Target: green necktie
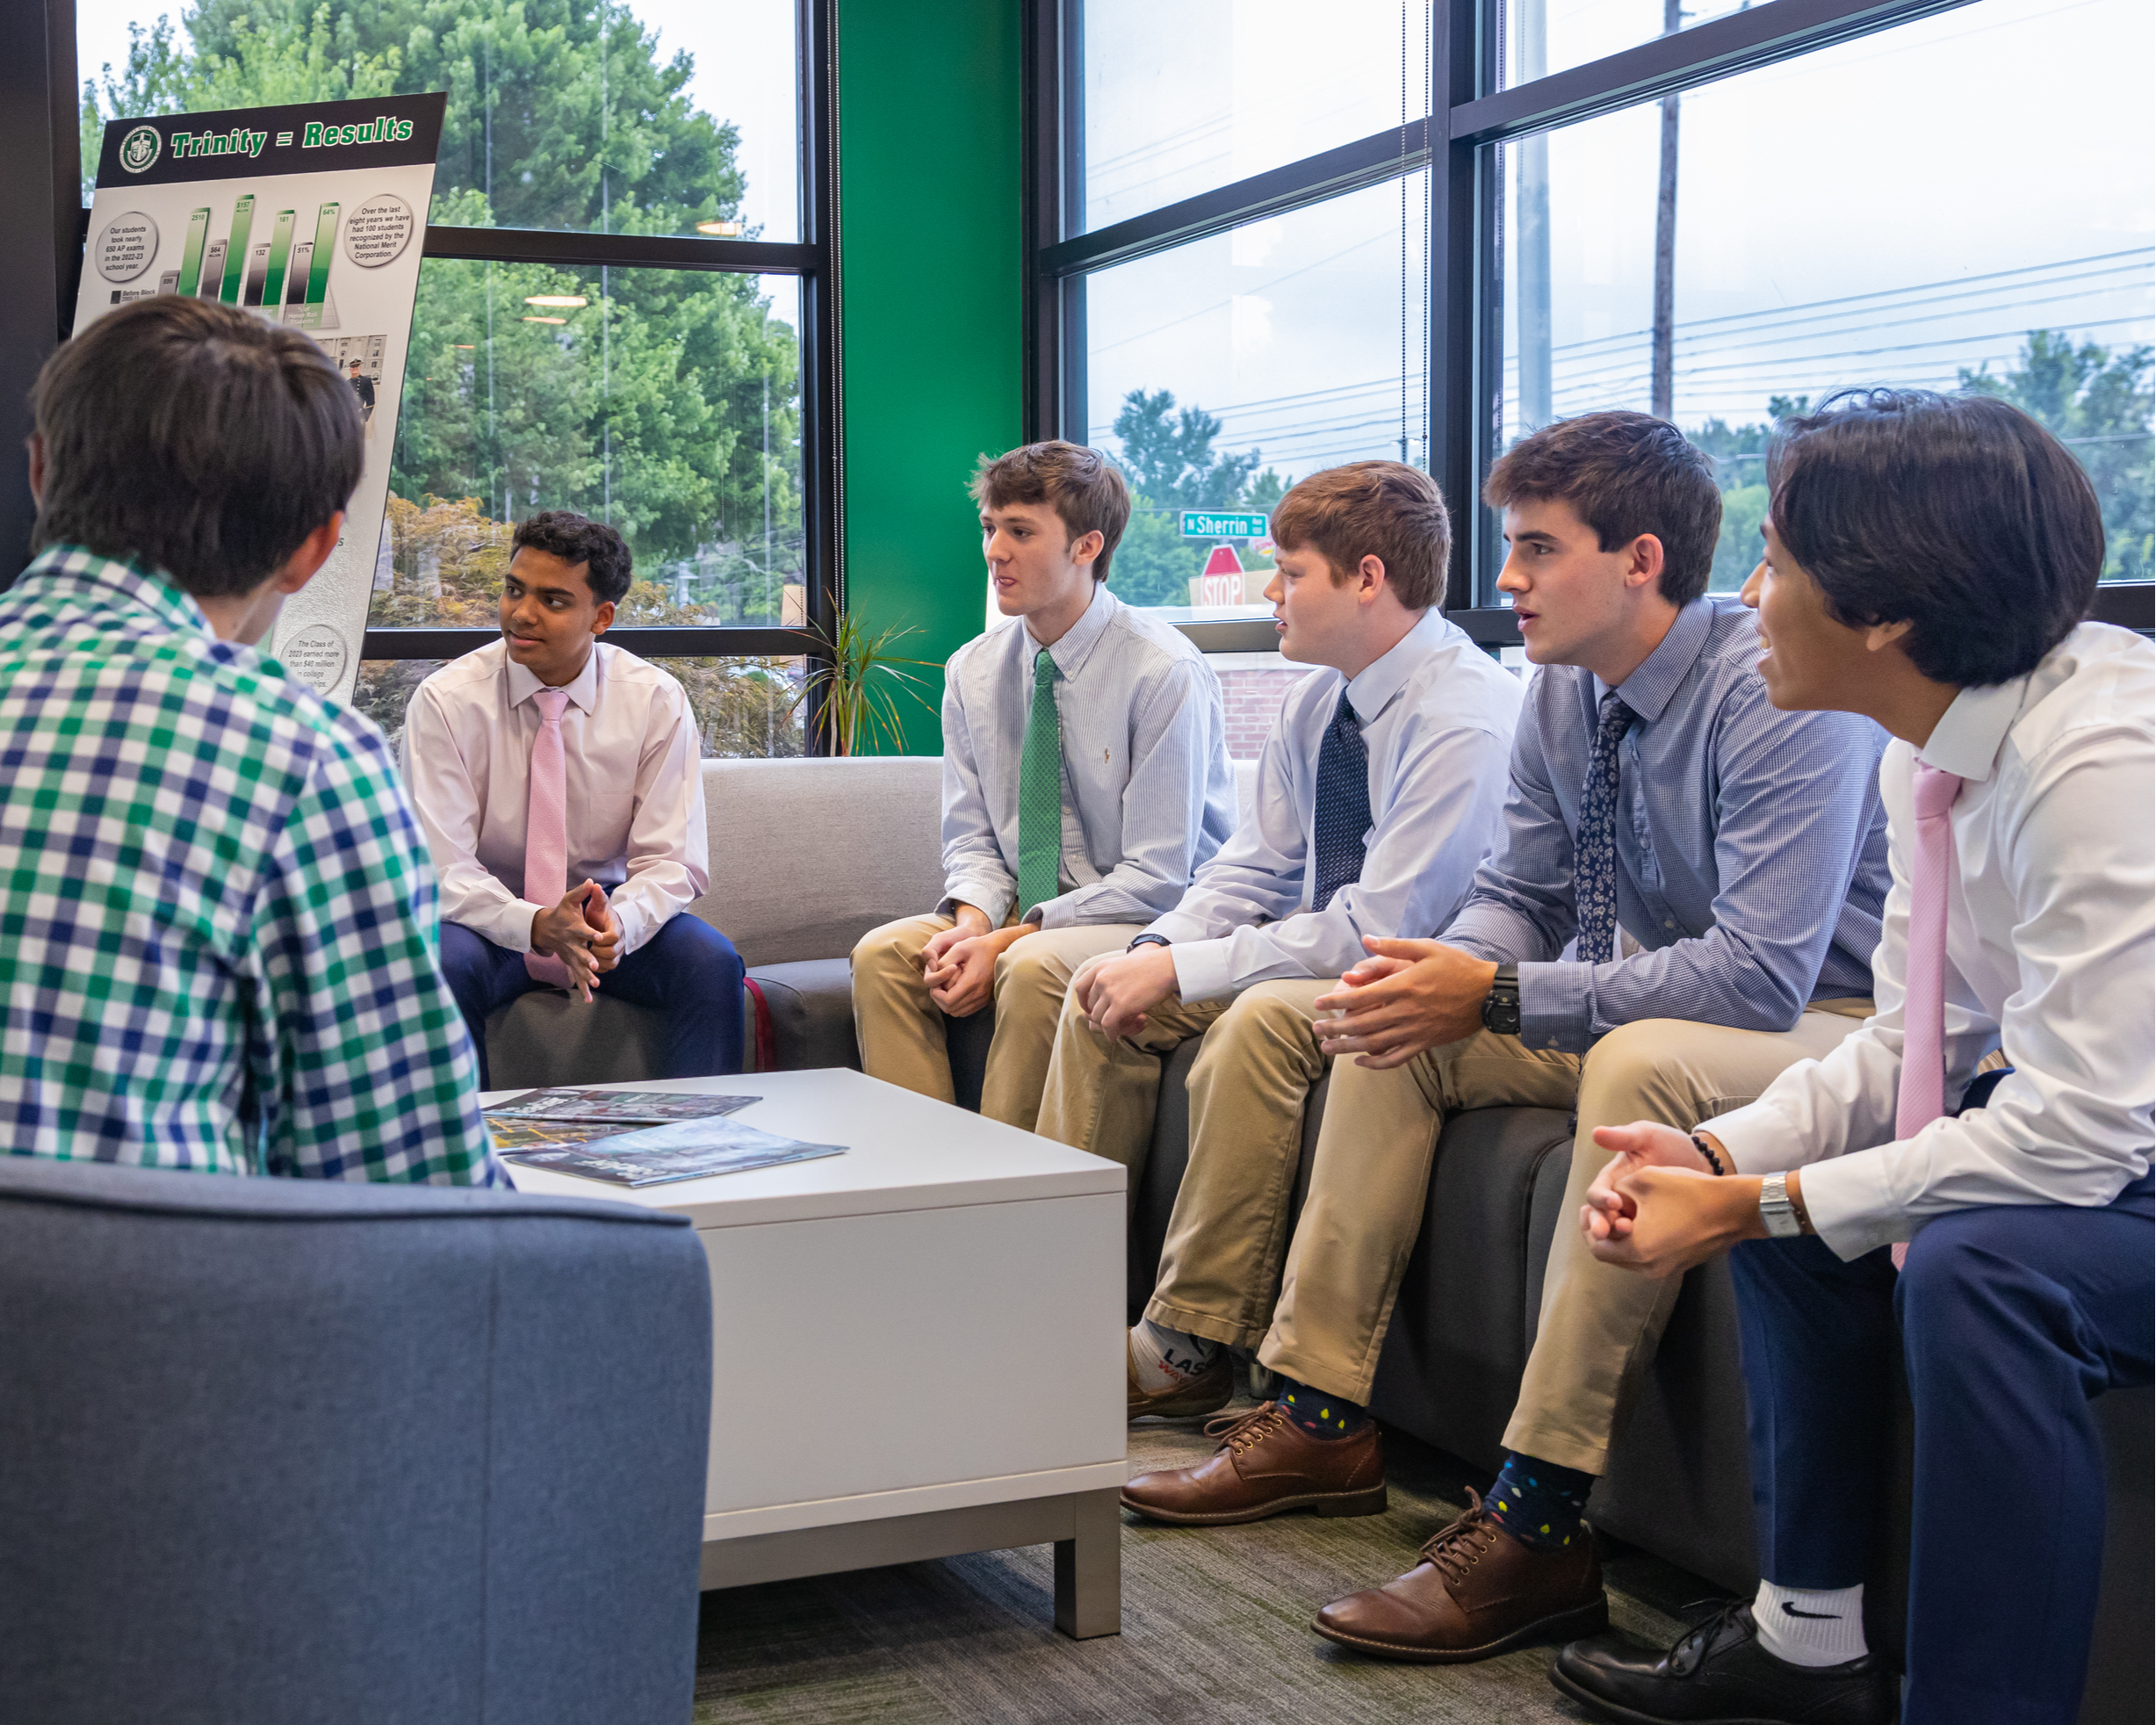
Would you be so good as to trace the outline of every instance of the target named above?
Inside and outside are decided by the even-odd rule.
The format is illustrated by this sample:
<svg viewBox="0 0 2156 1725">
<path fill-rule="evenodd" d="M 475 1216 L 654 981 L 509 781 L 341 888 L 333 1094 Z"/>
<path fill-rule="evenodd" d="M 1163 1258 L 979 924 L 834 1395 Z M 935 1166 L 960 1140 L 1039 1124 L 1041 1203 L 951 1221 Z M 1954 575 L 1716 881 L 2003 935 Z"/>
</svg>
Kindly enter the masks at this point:
<svg viewBox="0 0 2156 1725">
<path fill-rule="evenodd" d="M 1022 752 L 1020 798 L 1019 914 L 1057 896 L 1062 840 L 1061 732 L 1054 690 L 1056 670 L 1048 650 L 1038 651 L 1035 662 L 1035 692 Z"/>
</svg>

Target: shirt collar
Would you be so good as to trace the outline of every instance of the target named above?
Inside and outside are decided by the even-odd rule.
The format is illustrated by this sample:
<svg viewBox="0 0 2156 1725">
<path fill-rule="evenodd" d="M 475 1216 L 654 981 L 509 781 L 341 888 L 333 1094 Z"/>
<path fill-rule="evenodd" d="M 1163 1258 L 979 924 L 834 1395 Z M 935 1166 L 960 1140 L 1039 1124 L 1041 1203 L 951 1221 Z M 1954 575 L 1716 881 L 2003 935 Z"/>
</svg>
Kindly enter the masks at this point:
<svg viewBox="0 0 2156 1725">
<path fill-rule="evenodd" d="M 1923 762 L 1966 781 L 1980 783 L 1991 776 L 2009 727 L 2021 710 L 2030 678 L 2025 676 L 1998 685 L 1964 688 L 1942 716 L 1916 757 Z"/>
<path fill-rule="evenodd" d="M 1121 602 L 1101 584 L 1096 583 L 1086 610 L 1069 631 L 1046 649 L 1061 678 L 1067 681 L 1076 678 L 1121 606 Z M 1030 665 L 1042 646 L 1024 623 L 1020 624 L 1028 643 L 1027 663 Z"/>
<path fill-rule="evenodd" d="M 1657 720 L 1691 670 L 1705 646 L 1716 612 L 1713 602 L 1703 596 L 1687 603 L 1678 613 L 1662 641 L 1617 689 L 1627 706 L 1646 724 Z M 1597 694 L 1604 689 L 1597 678 Z"/>
<path fill-rule="evenodd" d="M 215 639 L 215 631 L 196 600 L 143 560 L 112 559 L 76 545 L 48 547 L 24 573 L 15 588 L 19 594 L 25 583 L 41 579 L 55 586 L 87 586 L 103 588 L 126 605 L 146 610 L 174 629 L 187 629 Z"/>
<path fill-rule="evenodd" d="M 1374 721 L 1426 659 L 1444 642 L 1446 635 L 1453 627 L 1438 610 L 1431 610 L 1393 646 L 1345 683 L 1346 694 L 1358 718 L 1365 726 Z"/>
<path fill-rule="evenodd" d="M 579 675 L 564 687 L 571 704 L 588 714 L 595 711 L 601 644 L 595 641 Z M 505 646 L 504 657 L 511 710 L 523 704 L 544 686 L 528 668 L 508 658 Z"/>
</svg>

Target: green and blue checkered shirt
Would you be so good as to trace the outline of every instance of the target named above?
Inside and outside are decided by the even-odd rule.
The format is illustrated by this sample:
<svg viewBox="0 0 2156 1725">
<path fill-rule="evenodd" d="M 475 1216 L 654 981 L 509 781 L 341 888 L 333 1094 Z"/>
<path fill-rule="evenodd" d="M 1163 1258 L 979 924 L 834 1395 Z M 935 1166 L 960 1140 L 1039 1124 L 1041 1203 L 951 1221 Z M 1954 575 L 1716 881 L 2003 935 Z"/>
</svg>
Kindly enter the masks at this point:
<svg viewBox="0 0 2156 1725">
<path fill-rule="evenodd" d="M 437 887 L 382 735 L 369 721 L 322 699 L 254 648 L 218 640 L 194 600 L 141 567 L 60 546 L 46 552 L 0 599 L 0 1124 L 9 1152 L 227 1173 L 454 1184 L 500 1183 L 476 1101 L 475 1065 L 465 1030 L 439 969 Z"/>
</svg>

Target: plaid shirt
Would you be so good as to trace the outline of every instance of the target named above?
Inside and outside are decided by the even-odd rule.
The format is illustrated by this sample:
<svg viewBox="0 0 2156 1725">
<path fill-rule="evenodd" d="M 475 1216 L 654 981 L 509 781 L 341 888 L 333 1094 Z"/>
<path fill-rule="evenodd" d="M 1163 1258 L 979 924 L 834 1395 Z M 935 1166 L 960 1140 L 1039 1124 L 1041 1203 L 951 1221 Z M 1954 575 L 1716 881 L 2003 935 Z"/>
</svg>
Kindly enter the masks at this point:
<svg viewBox="0 0 2156 1725">
<path fill-rule="evenodd" d="M 194 600 L 144 569 L 71 546 L 47 550 L 0 600 L 0 1112 L 11 1152 L 220 1172 L 413 1182 L 496 1184 L 501 1180 L 479 1112 L 470 1041 L 439 969 L 436 884 L 382 736 L 369 721 L 322 700 L 252 648 L 217 640 Z"/>
</svg>

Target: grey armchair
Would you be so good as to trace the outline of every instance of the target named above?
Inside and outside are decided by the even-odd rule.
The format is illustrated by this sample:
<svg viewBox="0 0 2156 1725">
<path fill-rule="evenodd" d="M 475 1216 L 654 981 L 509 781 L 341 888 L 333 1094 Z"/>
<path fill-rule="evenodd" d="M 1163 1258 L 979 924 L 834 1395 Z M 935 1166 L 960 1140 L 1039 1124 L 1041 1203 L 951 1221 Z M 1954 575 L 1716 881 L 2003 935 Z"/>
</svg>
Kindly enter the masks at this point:
<svg viewBox="0 0 2156 1725">
<path fill-rule="evenodd" d="M 709 1281 L 702 1252 L 686 1221 L 618 1205 L 463 1191 L 227 1178 L 0 1157 L 0 1718 L 58 1725 L 154 1718 L 171 1725 L 390 1725 L 390 1721 L 681 1723 L 691 1708 L 710 1390 Z"/>
</svg>

